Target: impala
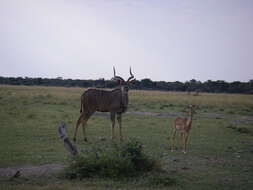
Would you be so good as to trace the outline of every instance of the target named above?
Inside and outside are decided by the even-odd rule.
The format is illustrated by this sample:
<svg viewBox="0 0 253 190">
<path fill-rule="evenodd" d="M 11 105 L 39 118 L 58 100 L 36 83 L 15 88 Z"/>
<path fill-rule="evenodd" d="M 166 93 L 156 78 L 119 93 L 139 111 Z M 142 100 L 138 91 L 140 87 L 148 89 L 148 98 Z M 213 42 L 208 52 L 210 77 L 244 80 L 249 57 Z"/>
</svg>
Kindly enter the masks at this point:
<svg viewBox="0 0 253 190">
<path fill-rule="evenodd" d="M 174 143 L 177 130 L 178 131 L 182 134 L 181 135 L 183 142 L 183 153 L 186 153 L 186 146 L 190 130 L 191 130 L 192 124 L 192 119 L 195 112 L 196 106 L 192 105 L 188 105 L 189 113 L 188 117 L 177 117 L 174 122 L 172 135 L 171 138 L 171 150 L 173 153 L 174 149 Z"/>
</svg>

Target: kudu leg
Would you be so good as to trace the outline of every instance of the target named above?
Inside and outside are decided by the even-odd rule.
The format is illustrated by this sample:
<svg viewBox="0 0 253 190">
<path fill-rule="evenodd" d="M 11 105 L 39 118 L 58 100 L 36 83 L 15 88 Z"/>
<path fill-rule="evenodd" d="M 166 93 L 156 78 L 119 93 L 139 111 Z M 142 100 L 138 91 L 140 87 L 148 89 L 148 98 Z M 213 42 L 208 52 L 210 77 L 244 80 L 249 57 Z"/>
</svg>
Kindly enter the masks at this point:
<svg viewBox="0 0 253 190">
<path fill-rule="evenodd" d="M 115 113 L 111 113 L 110 115 L 111 123 L 111 138 L 114 139 L 115 137 Z"/>
<path fill-rule="evenodd" d="M 84 141 L 87 142 L 88 140 L 87 139 L 86 132 L 86 128 L 87 124 L 86 124 L 88 119 L 87 119 L 82 123 L 83 135 Z"/>
<path fill-rule="evenodd" d="M 76 139 L 78 128 L 82 122 L 83 132 L 84 141 L 87 141 L 86 132 L 85 133 L 86 124 L 89 118 L 92 114 L 90 113 L 86 113 L 82 112 L 76 124 L 76 128 L 75 129 L 73 141 L 76 142 Z"/>
<path fill-rule="evenodd" d="M 117 119 L 118 123 L 119 131 L 120 140 L 122 141 L 123 140 L 122 131 L 122 121 L 121 123 L 122 119 L 122 115 L 121 114 L 117 114 Z"/>
<path fill-rule="evenodd" d="M 83 135 L 84 141 L 88 142 L 86 141 L 89 141 L 87 139 L 86 132 L 87 122 L 88 120 L 94 112 L 90 112 L 92 113 L 88 113 L 86 114 L 82 124 L 83 131 Z"/>
<path fill-rule="evenodd" d="M 81 115 L 80 115 L 78 120 L 77 121 L 74 133 L 73 141 L 76 142 L 76 138 L 79 125 L 80 125 L 82 120 L 83 115 L 81 112 Z"/>
</svg>

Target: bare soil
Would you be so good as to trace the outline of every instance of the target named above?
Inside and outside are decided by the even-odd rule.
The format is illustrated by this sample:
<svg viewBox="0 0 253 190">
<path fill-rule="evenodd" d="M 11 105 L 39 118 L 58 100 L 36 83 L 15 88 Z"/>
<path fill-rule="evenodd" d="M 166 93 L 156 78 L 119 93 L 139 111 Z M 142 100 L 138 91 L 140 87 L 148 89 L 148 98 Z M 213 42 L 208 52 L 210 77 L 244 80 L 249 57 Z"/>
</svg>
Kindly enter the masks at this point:
<svg viewBox="0 0 253 190">
<path fill-rule="evenodd" d="M 22 166 L 16 167 L 0 168 L 0 179 L 10 179 L 21 177 L 27 178 L 36 177 L 49 177 L 53 175 L 55 175 L 59 173 L 63 170 L 65 166 L 61 164 L 44 164 L 46 165 L 32 166 Z"/>
<path fill-rule="evenodd" d="M 249 116 L 241 115 L 230 114 L 220 113 L 199 113 L 195 116 L 193 117 L 198 118 L 206 118 L 225 119 L 229 119 L 233 118 L 234 119 L 230 121 L 235 124 L 238 123 L 253 124 L 253 116 L 247 115 Z M 144 115 L 149 116 L 166 117 L 175 117 L 180 116 L 183 114 L 179 112 L 144 112 L 136 111 L 134 112 L 126 112 L 126 114 L 135 115 Z M 96 112 L 95 115 L 102 116 L 108 116 L 109 118 L 109 113 L 101 112 Z"/>
</svg>

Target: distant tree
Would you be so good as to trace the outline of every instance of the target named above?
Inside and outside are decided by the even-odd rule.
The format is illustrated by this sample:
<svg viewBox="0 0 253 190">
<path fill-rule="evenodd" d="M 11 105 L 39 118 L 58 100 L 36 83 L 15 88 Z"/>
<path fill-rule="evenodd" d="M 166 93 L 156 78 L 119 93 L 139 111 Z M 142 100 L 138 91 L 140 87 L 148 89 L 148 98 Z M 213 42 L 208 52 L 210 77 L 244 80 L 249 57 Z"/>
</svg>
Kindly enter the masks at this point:
<svg viewBox="0 0 253 190">
<path fill-rule="evenodd" d="M 150 89 L 154 88 L 154 84 L 152 80 L 147 78 L 146 79 L 142 79 L 141 82 L 142 87 L 145 89 Z"/>
<path fill-rule="evenodd" d="M 171 88 L 170 89 L 174 91 L 185 91 L 185 84 L 181 82 L 177 81 L 172 83 L 171 84 Z"/>
<path fill-rule="evenodd" d="M 100 78 L 100 79 L 94 81 L 94 86 L 97 88 L 105 88 L 105 79 L 104 78 Z"/>
<path fill-rule="evenodd" d="M 156 82 L 156 89 L 161 90 L 168 90 L 168 87 L 167 82 L 163 81 L 160 81 Z"/>
<path fill-rule="evenodd" d="M 253 79 L 251 79 L 250 81 L 249 79 L 248 86 L 248 93 L 253 94 Z"/>
<path fill-rule="evenodd" d="M 185 84 L 186 88 L 186 91 L 198 91 L 196 90 L 200 91 L 202 83 L 201 85 L 201 82 L 194 79 L 193 79 L 189 81 L 188 80 Z"/>
<path fill-rule="evenodd" d="M 241 82 L 237 81 L 233 82 L 229 84 L 228 92 L 233 93 L 239 93 L 243 92 L 243 86 Z"/>
<path fill-rule="evenodd" d="M 222 80 L 213 81 L 209 80 L 202 83 L 194 79 L 185 82 L 185 83 L 177 81 L 173 82 L 157 81 L 153 81 L 148 78 L 140 80 L 135 80 L 131 88 L 138 89 L 150 89 L 161 90 L 199 92 L 205 92 L 228 93 L 242 93 L 253 94 L 253 78 L 247 82 L 243 82 L 237 81 L 229 83 Z M 18 77 L 4 77 L 0 76 L 0 84 L 21 85 L 34 85 L 53 86 L 57 86 L 76 87 L 74 86 L 83 87 L 112 88 L 116 87 L 118 85 L 113 81 L 102 78 L 96 80 L 64 79 L 60 77 L 55 78 L 51 79 L 47 78 L 36 78 L 24 77 L 26 78 Z"/>
<path fill-rule="evenodd" d="M 229 88 L 229 84 L 224 81 L 220 80 L 216 81 L 207 80 L 209 81 L 204 82 L 202 87 L 203 89 L 203 91 L 210 92 L 216 92 L 218 93 L 223 92 L 227 92 L 228 88 Z"/>
</svg>

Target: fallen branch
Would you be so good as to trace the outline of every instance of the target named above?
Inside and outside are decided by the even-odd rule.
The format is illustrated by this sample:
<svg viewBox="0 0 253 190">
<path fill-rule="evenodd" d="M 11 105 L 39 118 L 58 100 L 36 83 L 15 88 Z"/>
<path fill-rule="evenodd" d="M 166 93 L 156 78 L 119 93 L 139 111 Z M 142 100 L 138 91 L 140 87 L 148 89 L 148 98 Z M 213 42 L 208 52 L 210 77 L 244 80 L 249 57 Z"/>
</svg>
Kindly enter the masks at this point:
<svg viewBox="0 0 253 190">
<path fill-rule="evenodd" d="M 63 140 L 65 148 L 70 152 L 70 154 L 74 156 L 78 154 L 78 152 L 75 146 L 72 144 L 67 136 L 66 131 L 66 127 L 67 127 L 64 122 L 61 122 L 59 126 L 58 127 L 58 131 L 59 137 Z"/>
<path fill-rule="evenodd" d="M 21 172 L 18 170 L 17 170 L 14 175 L 11 176 L 9 180 L 11 181 L 15 179 L 16 178 L 20 177 L 21 176 Z"/>
</svg>

